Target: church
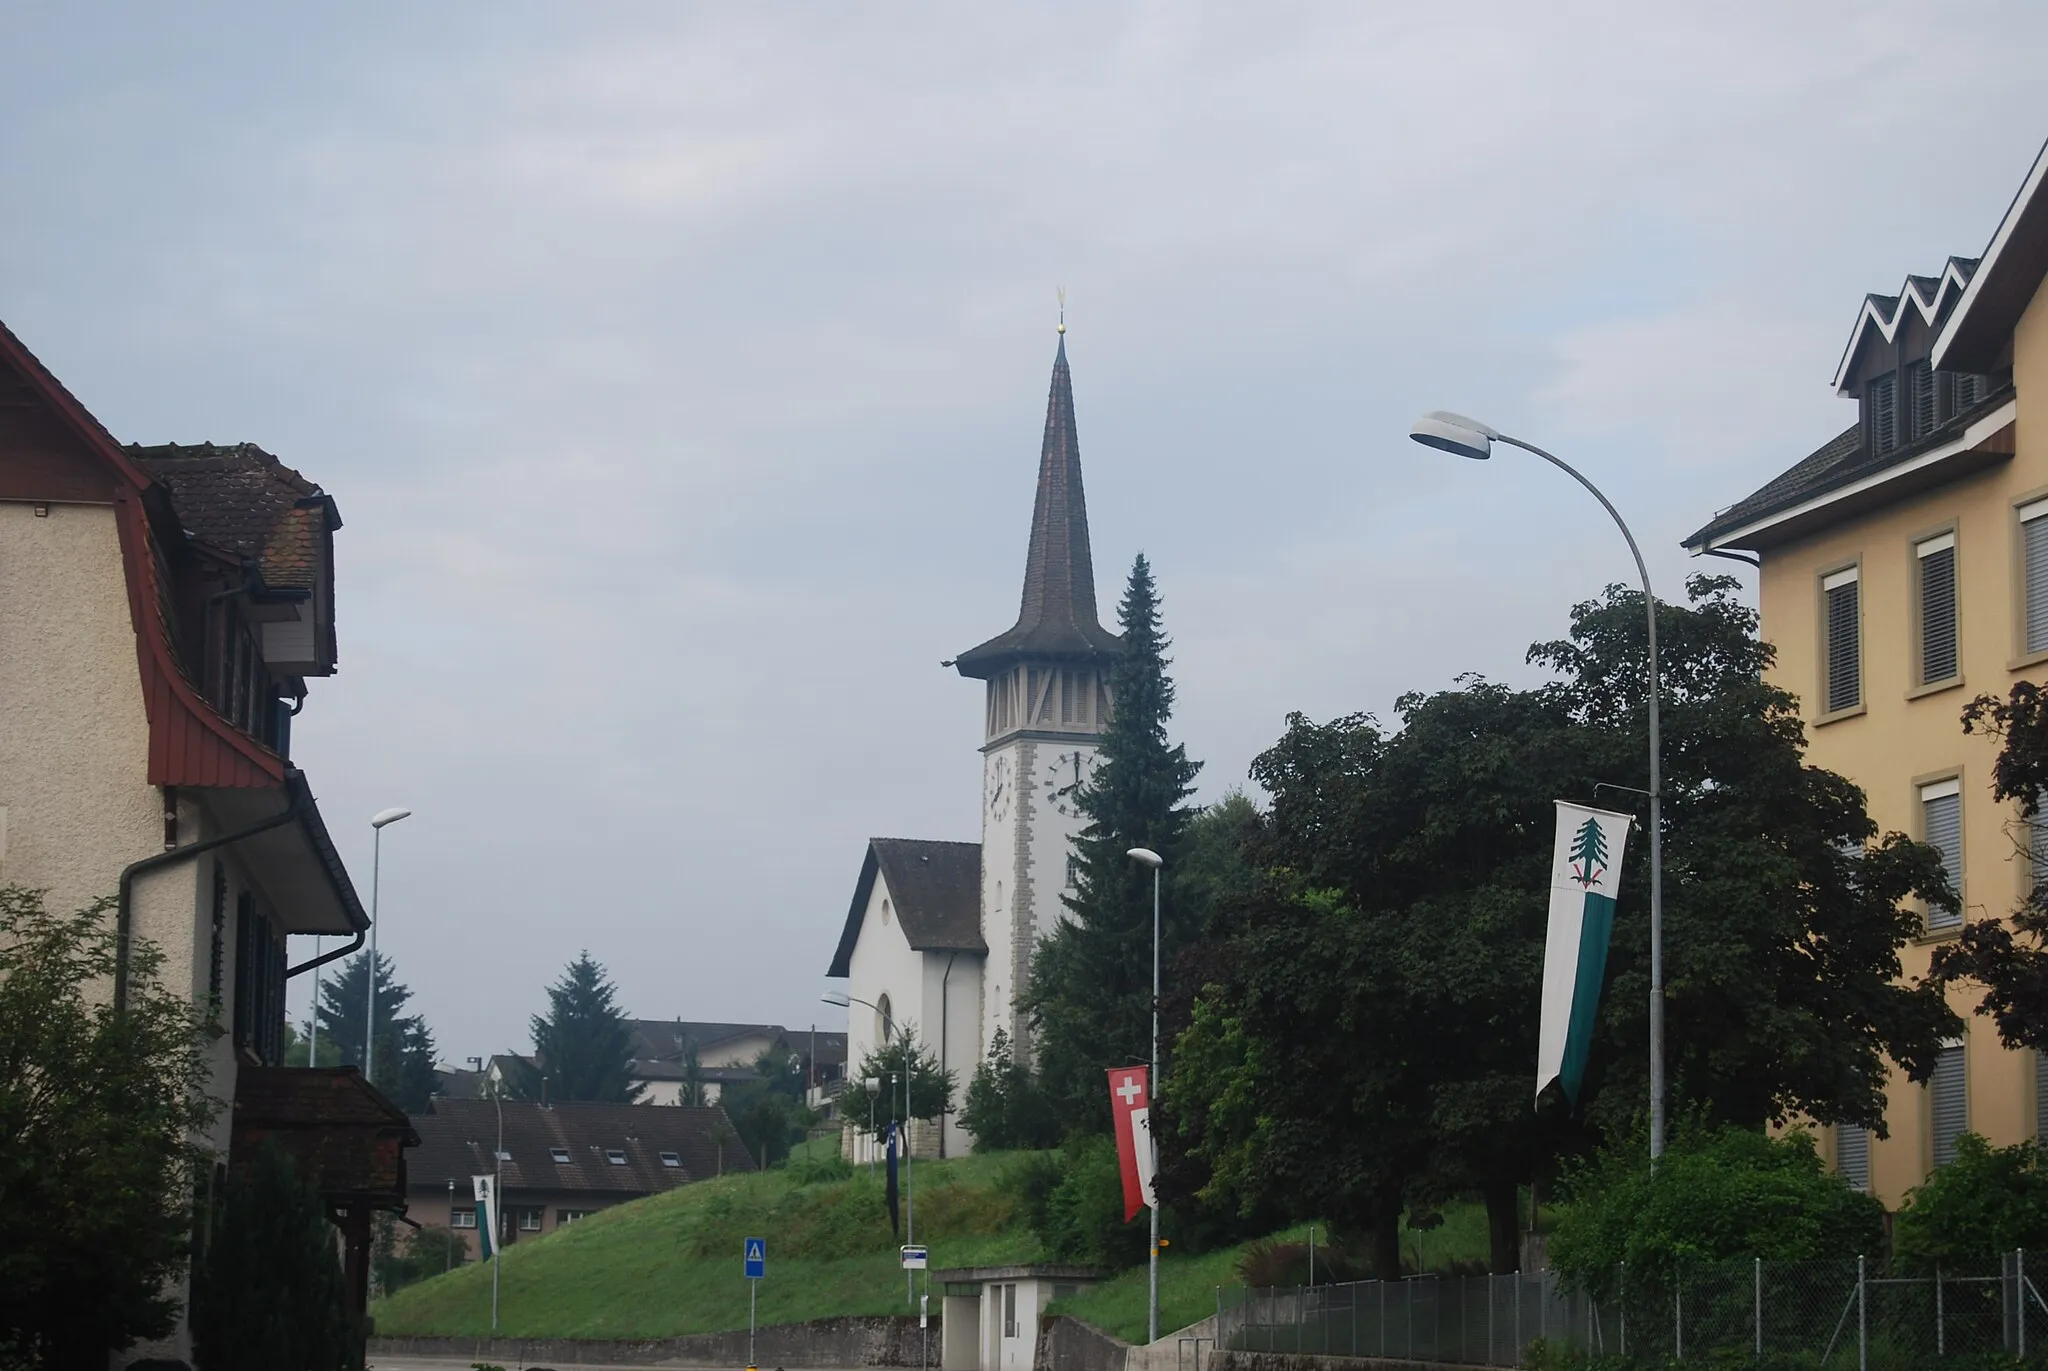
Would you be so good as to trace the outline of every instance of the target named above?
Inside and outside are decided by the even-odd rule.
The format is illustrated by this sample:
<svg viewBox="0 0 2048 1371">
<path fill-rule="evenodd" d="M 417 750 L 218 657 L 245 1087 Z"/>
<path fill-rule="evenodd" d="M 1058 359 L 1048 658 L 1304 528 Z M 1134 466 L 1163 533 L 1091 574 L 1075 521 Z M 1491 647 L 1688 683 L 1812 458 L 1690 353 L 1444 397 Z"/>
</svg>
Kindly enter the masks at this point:
<svg viewBox="0 0 2048 1371">
<path fill-rule="evenodd" d="M 1062 326 L 1051 382 L 1018 617 L 1014 625 L 950 662 L 964 678 L 984 683 L 985 708 L 981 758 L 981 842 L 876 838 L 869 840 L 828 977 L 847 981 L 849 1077 L 886 1038 L 911 1032 L 957 1080 L 948 1111 L 940 1120 L 912 1124 L 911 1146 L 918 1157 L 961 1156 L 973 1142 L 957 1115 L 968 1084 L 998 1028 L 1006 1033 L 1020 1059 L 1030 1058 L 1030 1024 L 1018 1005 L 1028 989 L 1032 949 L 1061 916 L 1073 878 L 1073 840 L 1083 825 L 1075 798 L 1096 764 L 1099 735 L 1110 713 L 1109 668 L 1122 649 L 1121 639 L 1099 623 L 1071 379 Z M 847 1152 L 855 1160 L 868 1160 L 873 1142 L 848 1119 Z"/>
</svg>

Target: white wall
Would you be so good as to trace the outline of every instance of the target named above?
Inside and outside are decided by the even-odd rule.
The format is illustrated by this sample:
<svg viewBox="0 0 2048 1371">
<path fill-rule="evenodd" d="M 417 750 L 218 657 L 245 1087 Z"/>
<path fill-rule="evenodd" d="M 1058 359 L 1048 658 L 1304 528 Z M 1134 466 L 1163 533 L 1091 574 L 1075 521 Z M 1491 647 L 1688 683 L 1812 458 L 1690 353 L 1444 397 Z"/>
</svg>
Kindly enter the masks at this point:
<svg viewBox="0 0 2048 1371">
<path fill-rule="evenodd" d="M 912 950 L 894 913 L 894 899 L 887 889 L 886 879 L 877 874 L 849 964 L 848 993 L 857 1000 L 879 1005 L 886 994 L 897 1026 L 914 1025 L 922 1038 L 928 1021 L 936 1029 L 939 1005 L 934 997 L 927 1015 L 924 999 L 927 983 L 924 956 Z M 854 1003 L 848 1012 L 848 1076 L 858 1080 L 862 1061 L 881 1046 L 879 1015 L 862 1003 Z M 863 1163 L 872 1157 L 872 1142 L 863 1131 L 853 1138 L 852 1160 Z M 936 1138 L 930 1150 L 936 1155 Z"/>
</svg>

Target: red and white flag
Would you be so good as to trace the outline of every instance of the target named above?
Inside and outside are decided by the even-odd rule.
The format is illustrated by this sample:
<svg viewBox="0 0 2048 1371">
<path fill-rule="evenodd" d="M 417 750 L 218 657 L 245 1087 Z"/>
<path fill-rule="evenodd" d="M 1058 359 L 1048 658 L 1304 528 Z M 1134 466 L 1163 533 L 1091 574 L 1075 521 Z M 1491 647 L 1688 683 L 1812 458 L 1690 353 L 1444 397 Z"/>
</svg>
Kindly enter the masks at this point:
<svg viewBox="0 0 2048 1371">
<path fill-rule="evenodd" d="M 1112 1069 L 1108 1071 L 1118 1152 L 1128 1221 L 1144 1207 L 1156 1204 L 1154 1181 L 1156 1155 L 1150 1127 L 1149 1100 L 1149 1070 L 1144 1065 Z"/>
</svg>

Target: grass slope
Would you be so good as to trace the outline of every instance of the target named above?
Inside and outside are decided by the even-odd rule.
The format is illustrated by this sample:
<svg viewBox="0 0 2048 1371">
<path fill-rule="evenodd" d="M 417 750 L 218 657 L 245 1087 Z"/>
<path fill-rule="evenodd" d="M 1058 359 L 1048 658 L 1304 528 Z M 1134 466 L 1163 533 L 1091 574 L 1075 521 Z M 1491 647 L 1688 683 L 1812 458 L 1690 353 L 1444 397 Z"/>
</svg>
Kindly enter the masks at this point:
<svg viewBox="0 0 2048 1371">
<path fill-rule="evenodd" d="M 742 1238 L 762 1235 L 768 1243 L 767 1278 L 760 1283 L 758 1318 L 762 1326 L 840 1315 L 908 1312 L 894 1238 L 884 1215 L 882 1183 L 862 1171 L 850 1180 L 805 1184 L 791 1171 L 712 1179 L 601 1212 L 566 1229 L 507 1247 L 502 1262 L 500 1335 L 538 1337 L 653 1338 L 747 1327 L 748 1292 L 741 1271 Z M 917 1239 L 932 1246 L 934 1264 L 956 1266 L 1035 1260 L 1036 1244 L 1002 1181 L 1017 1157 L 997 1155 L 916 1165 Z M 479 1263 L 407 1288 L 373 1307 L 378 1333 L 391 1335 L 480 1335 L 490 1332 L 491 1271 Z"/>
</svg>

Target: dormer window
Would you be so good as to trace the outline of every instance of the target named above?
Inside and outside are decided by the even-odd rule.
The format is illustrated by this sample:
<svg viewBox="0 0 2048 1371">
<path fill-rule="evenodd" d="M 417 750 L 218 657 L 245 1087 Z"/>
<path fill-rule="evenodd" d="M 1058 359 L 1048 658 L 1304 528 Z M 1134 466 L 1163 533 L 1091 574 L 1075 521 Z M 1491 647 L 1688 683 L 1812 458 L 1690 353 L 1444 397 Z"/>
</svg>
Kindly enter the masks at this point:
<svg viewBox="0 0 2048 1371">
<path fill-rule="evenodd" d="M 1898 446 L 1899 432 L 1897 405 L 1897 373 L 1891 372 L 1870 379 L 1864 386 L 1864 423 L 1869 452 L 1874 455 L 1888 454 Z"/>
</svg>

